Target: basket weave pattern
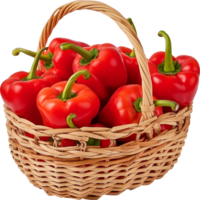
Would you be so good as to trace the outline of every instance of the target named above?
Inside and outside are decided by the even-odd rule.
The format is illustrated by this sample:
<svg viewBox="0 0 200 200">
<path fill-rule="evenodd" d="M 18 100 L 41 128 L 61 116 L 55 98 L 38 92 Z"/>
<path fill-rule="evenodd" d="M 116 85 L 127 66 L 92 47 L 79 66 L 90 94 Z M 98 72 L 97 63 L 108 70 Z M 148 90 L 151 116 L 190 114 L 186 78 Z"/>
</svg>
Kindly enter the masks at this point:
<svg viewBox="0 0 200 200">
<path fill-rule="evenodd" d="M 61 197 L 80 199 L 97 199 L 106 194 L 111 195 L 117 195 L 128 189 L 134 189 L 142 185 L 147 185 L 158 179 L 162 178 L 176 163 L 186 139 L 192 111 L 192 104 L 176 113 L 167 113 L 158 117 L 154 115 L 154 107 L 152 95 L 152 86 L 147 61 L 140 42 L 132 27 L 126 19 L 118 12 L 112 8 L 100 2 L 86 1 L 75 1 L 59 8 L 54 12 L 45 26 L 42 33 L 39 44 L 39 49 L 45 46 L 52 31 L 60 19 L 66 15 L 76 10 L 87 9 L 98 11 L 112 18 L 124 32 L 130 40 L 134 47 L 139 65 L 142 79 L 143 93 L 142 112 L 143 116 L 139 124 L 131 124 L 110 128 L 99 128 L 91 127 L 60 129 L 54 129 L 43 126 L 37 126 L 30 122 L 17 116 L 4 105 L 7 122 L 6 124 L 8 132 L 11 153 L 17 165 L 33 185 L 44 190 L 49 195 L 53 195 Z M 120 146 L 102 149 L 85 145 L 89 138 L 102 139 L 115 139 L 127 137 L 134 133 L 137 134 L 136 141 L 132 141 Z M 64 138 L 80 141 L 80 145 L 72 147 L 60 147 L 60 141 Z M 173 126 L 173 130 L 160 132 L 160 124 L 168 124 Z M 54 143 L 41 141 L 38 137 L 53 137 Z M 148 139 L 144 142 L 138 139 L 142 133 L 146 133 Z M 25 131 L 32 134 L 36 137 L 33 139 L 25 136 Z M 153 139 L 153 130 L 157 136 Z"/>
</svg>

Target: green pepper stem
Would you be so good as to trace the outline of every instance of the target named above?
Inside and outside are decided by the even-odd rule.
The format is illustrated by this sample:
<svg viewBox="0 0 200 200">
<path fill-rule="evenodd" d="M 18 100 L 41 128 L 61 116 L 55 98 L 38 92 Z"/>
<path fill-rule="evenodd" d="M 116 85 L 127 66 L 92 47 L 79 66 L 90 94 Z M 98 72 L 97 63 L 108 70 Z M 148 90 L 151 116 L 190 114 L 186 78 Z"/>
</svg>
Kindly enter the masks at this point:
<svg viewBox="0 0 200 200">
<path fill-rule="evenodd" d="M 129 18 L 127 19 L 132 26 L 136 34 L 137 34 L 137 31 L 135 26 L 131 18 Z"/>
<path fill-rule="evenodd" d="M 86 70 L 81 70 L 72 75 L 68 81 L 66 86 L 62 94 L 61 98 L 64 100 L 70 99 L 72 97 L 72 93 L 71 90 L 73 85 L 79 76 L 80 77 L 82 75 L 83 75 L 85 80 L 89 79 L 91 77 L 90 73 Z"/>
<path fill-rule="evenodd" d="M 174 112 L 178 111 L 179 107 L 179 104 L 173 101 L 165 100 L 154 100 L 154 103 L 155 107 L 171 107 L 172 111 L 176 111 Z M 137 112 L 141 112 L 141 110 L 142 98 L 138 97 L 138 99 L 134 102 L 134 106 Z"/>
<path fill-rule="evenodd" d="M 137 36 L 137 31 L 135 26 L 131 18 L 129 18 L 127 19 L 132 26 Z M 129 57 L 133 58 L 137 56 L 136 55 L 135 52 L 134 47 L 132 51 L 129 56 Z"/>
<path fill-rule="evenodd" d="M 165 100 L 154 100 L 155 107 L 171 107 L 172 111 L 176 111 L 174 112 L 178 111 L 179 107 L 179 104 L 173 101 Z"/>
<path fill-rule="evenodd" d="M 34 60 L 30 71 L 28 75 L 25 79 L 26 80 L 38 79 L 37 78 L 37 74 L 36 73 L 39 60 L 40 56 L 44 50 L 48 49 L 49 48 L 45 47 L 41 49 L 40 49 L 38 53 L 36 55 Z"/>
<path fill-rule="evenodd" d="M 37 53 L 32 51 L 21 48 L 17 48 L 13 50 L 12 53 L 14 56 L 18 56 L 20 52 L 21 52 L 25 54 L 35 58 L 35 57 L 37 54 Z M 38 58 L 42 61 L 43 61 L 48 64 L 51 64 L 52 60 L 52 58 L 46 55 L 40 55 L 40 58 Z"/>
<path fill-rule="evenodd" d="M 87 62 L 90 62 L 94 57 L 94 55 L 90 52 L 84 49 L 77 45 L 69 43 L 64 43 L 60 45 L 60 48 L 65 51 L 70 49 L 76 52 L 82 56 Z"/>
<path fill-rule="evenodd" d="M 166 32 L 162 31 L 161 30 L 158 34 L 158 36 L 163 37 L 164 37 L 166 43 L 165 56 L 164 72 L 173 72 L 175 71 L 175 67 L 173 62 L 172 53 L 172 48 L 171 41 L 169 36 Z"/>
<path fill-rule="evenodd" d="M 70 128 L 77 128 L 72 121 L 72 119 L 76 118 L 76 115 L 74 113 L 70 113 L 72 114 L 68 115 L 67 120 L 66 118 L 67 123 Z M 87 145 L 90 146 L 99 146 L 100 144 L 100 140 L 92 138 L 89 138 L 87 142 Z"/>
<path fill-rule="evenodd" d="M 73 124 L 72 119 L 76 118 L 76 115 L 73 113 L 72 113 L 68 115 L 66 120 L 69 127 L 72 128 L 78 128 Z"/>
<path fill-rule="evenodd" d="M 135 50 L 133 49 L 129 56 L 129 57 L 134 58 L 136 57 Z"/>
</svg>

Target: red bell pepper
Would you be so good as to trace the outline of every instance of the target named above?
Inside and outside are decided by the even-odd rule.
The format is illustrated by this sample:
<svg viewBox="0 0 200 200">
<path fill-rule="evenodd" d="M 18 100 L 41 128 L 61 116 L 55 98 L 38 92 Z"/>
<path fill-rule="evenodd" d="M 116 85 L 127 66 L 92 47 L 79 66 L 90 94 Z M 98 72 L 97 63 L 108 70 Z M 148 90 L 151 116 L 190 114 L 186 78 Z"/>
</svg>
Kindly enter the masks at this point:
<svg viewBox="0 0 200 200">
<path fill-rule="evenodd" d="M 47 71 L 57 75 L 63 80 L 68 80 L 73 73 L 72 66 L 72 64 L 76 56 L 76 52 L 72 51 L 74 50 L 62 51 L 59 47 L 59 45 L 67 42 L 75 44 L 82 47 L 86 47 L 90 46 L 86 44 L 81 42 L 77 42 L 69 39 L 61 38 L 57 38 L 53 40 L 52 41 L 49 46 L 47 51 L 44 54 L 46 55 L 41 55 L 40 58 L 42 67 L 42 71 L 45 72 Z M 13 55 L 19 55 L 20 51 L 30 56 L 35 57 L 36 53 L 25 49 L 20 48 L 16 48 L 18 49 L 13 50 Z"/>
<path fill-rule="evenodd" d="M 142 101 L 142 86 L 138 85 L 127 85 L 120 88 L 113 94 L 108 103 L 100 112 L 98 118 L 99 123 L 100 123 L 107 127 L 110 127 L 122 125 L 134 123 L 139 123 L 142 115 L 140 106 Z M 154 103 L 156 107 L 154 112 L 156 116 L 161 116 L 159 115 L 163 114 L 161 105 L 162 106 L 169 106 L 174 110 L 176 111 L 179 107 L 177 103 L 170 101 L 162 100 L 158 100 L 154 97 L 153 96 L 154 102 Z M 121 141 L 128 141 L 135 140 L 136 138 L 136 134 L 133 134 L 129 137 L 118 140 Z M 145 136 L 143 135 L 142 134 L 141 138 Z"/>
<path fill-rule="evenodd" d="M 128 80 L 127 84 L 140 84 L 141 82 L 141 78 L 140 74 L 139 67 L 137 60 L 134 53 L 134 56 L 133 54 L 134 50 L 128 49 L 130 48 L 119 46 L 121 47 L 118 47 L 120 51 L 123 58 L 126 69 L 127 70 Z"/>
<path fill-rule="evenodd" d="M 41 54 L 46 48 L 42 48 L 37 54 L 35 58 L 31 69 L 29 73 L 23 71 L 15 73 L 2 83 L 1 88 L 1 95 L 7 107 L 20 117 L 24 118 L 28 120 L 37 125 L 41 125 L 43 124 L 41 116 L 36 105 L 36 98 L 40 90 L 46 87 L 49 87 L 58 82 L 62 80 L 56 75 L 52 74 L 44 74 L 40 77 L 38 77 L 36 72 L 38 61 L 39 63 L 39 58 Z"/>
<path fill-rule="evenodd" d="M 64 81 L 56 84 L 51 87 L 42 89 L 37 98 L 37 105 L 40 112 L 42 116 L 44 125 L 49 127 L 56 128 L 66 128 L 70 127 L 66 120 L 69 119 L 73 119 L 73 122 L 77 128 L 78 127 L 89 126 L 92 120 L 97 114 L 99 110 L 100 104 L 98 97 L 91 89 L 84 85 L 80 85 L 75 83 L 76 79 L 83 74 L 85 79 L 90 79 L 90 73 L 86 70 L 81 70 L 70 77 L 69 81 Z"/>
<path fill-rule="evenodd" d="M 199 76 L 200 72 L 199 65 L 196 59 L 190 56 L 179 56 L 175 58 L 172 55 L 171 41 L 169 36 L 163 31 L 161 31 L 157 34 L 161 37 L 164 37 L 166 42 L 166 52 L 158 52 L 152 55 L 150 59 L 156 65 L 149 67 L 152 81 L 153 89 L 153 93 L 158 99 L 162 99 L 171 100 L 179 103 L 181 109 L 191 104 L 194 98 L 197 91 L 199 80 Z M 171 109 L 164 108 L 164 112 L 171 111 Z"/>
<path fill-rule="evenodd" d="M 92 77 L 87 81 L 80 77 L 77 79 L 77 83 L 80 83 L 86 85 L 90 88 L 97 94 L 100 99 L 101 103 L 101 107 L 104 106 L 114 91 L 121 86 L 126 85 L 127 81 L 127 74 L 122 57 L 119 52 L 119 51 L 114 45 L 110 44 L 95 45 L 90 47 L 85 48 L 81 48 L 76 45 L 67 43 L 61 45 L 60 48 L 64 50 L 72 49 L 78 53 L 73 63 L 73 69 L 74 73 L 83 69 L 85 69 L 89 71 Z"/>
<path fill-rule="evenodd" d="M 62 139 L 61 143 L 61 147 L 73 146 L 77 146 L 76 145 L 78 142 L 74 140 L 68 139 Z M 72 119 L 73 118 L 76 116 L 74 114 L 70 114 L 66 119 L 67 120 L 67 124 L 68 124 L 70 128 L 75 128 L 77 127 L 73 124 Z M 70 88 L 73 84 L 76 78 L 77 74 L 76 73 L 76 77 L 75 75 L 72 77 L 71 78 L 68 82 L 72 81 L 71 82 L 68 86 L 70 87 L 68 88 L 69 90 L 72 88 Z M 87 145 L 97 145 L 95 144 L 94 143 L 94 139 L 91 138 L 87 143 Z M 47 125 L 53 128 L 55 128 L 54 124 L 52 127 L 51 124 L 49 124 Z M 72 96 L 73 96 L 76 94 L 72 92 Z M 60 86 L 56 85 L 55 87 L 59 87 Z M 78 76 L 82 75 L 83 73 L 81 75 L 81 72 Z M 85 73 L 86 74 L 85 76 L 89 74 Z M 66 93 L 68 92 L 65 89 Z M 57 89 L 59 90 L 61 88 Z M 48 99 L 45 100 L 48 101 Z M 71 103 L 69 102 L 68 102 L 69 104 Z M 65 84 L 66 86 L 66 83 Z"/>
<path fill-rule="evenodd" d="M 16 71 L 10 74 L 6 79 L 1 82 L 0 94 L 3 101 L 7 107 L 20 117 L 22 117 L 32 122 L 37 125 L 43 125 L 42 118 L 40 114 L 36 105 L 36 97 L 38 93 L 42 88 L 52 85 L 62 80 L 59 77 L 51 73 L 44 73 L 36 69 L 40 54 L 41 54 L 44 49 L 48 49 L 45 47 L 38 52 L 34 60 L 32 60 L 31 65 L 29 72 L 22 70 Z M 50 137 L 38 137 L 43 141 L 47 141 Z M 24 134 L 29 137 L 34 138 L 34 135 L 27 132 Z M 16 98 L 11 98 L 14 96 Z"/>
<path fill-rule="evenodd" d="M 130 49 L 129 48 L 120 46 L 118 48 L 123 58 L 125 66 L 127 71 L 128 79 L 128 84 L 139 84 L 141 83 L 141 79 L 139 67 L 136 57 L 135 51 Z M 128 18 L 128 20 L 132 26 L 136 33 L 137 34 L 136 28 L 135 27 L 131 18 Z"/>
</svg>

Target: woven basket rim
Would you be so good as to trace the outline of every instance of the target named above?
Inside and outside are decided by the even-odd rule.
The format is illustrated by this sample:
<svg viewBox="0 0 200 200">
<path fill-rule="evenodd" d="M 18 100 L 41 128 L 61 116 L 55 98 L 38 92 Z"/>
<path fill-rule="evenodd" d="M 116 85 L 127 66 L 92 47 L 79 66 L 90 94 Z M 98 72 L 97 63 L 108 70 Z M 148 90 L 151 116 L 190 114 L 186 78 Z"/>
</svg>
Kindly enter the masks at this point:
<svg viewBox="0 0 200 200">
<path fill-rule="evenodd" d="M 80 146 L 68 147 L 59 147 L 53 143 L 41 141 L 39 138 L 41 136 L 52 136 L 53 140 L 58 140 L 66 138 L 81 141 L 85 140 L 85 143 L 91 137 L 95 138 L 112 139 L 116 135 L 122 133 L 112 132 L 106 132 L 97 131 L 94 126 L 95 132 L 92 131 L 93 127 L 88 127 L 90 130 L 85 131 L 86 127 L 85 126 L 82 132 L 82 128 L 77 131 L 73 132 L 73 129 L 63 129 L 62 128 L 62 133 L 54 135 L 54 133 L 59 131 L 59 129 L 51 129 L 48 127 L 41 126 L 37 126 L 27 120 L 19 117 L 11 111 L 4 105 L 7 122 L 7 128 L 12 129 L 13 137 L 17 139 L 21 146 L 32 149 L 41 155 L 50 156 L 57 158 L 73 159 L 76 158 L 86 159 L 107 158 L 109 159 L 120 158 L 137 154 L 146 150 L 150 148 L 156 148 L 156 147 L 167 143 L 169 138 L 174 138 L 175 140 L 184 136 L 188 130 L 190 122 L 190 115 L 192 112 L 192 104 L 177 113 L 167 113 L 155 119 L 154 118 L 154 122 L 151 121 L 144 126 L 137 125 L 136 127 L 130 128 L 130 132 L 126 132 L 127 129 L 120 130 L 123 134 L 127 136 L 131 133 L 137 133 L 137 129 L 141 130 L 138 133 L 139 137 L 143 133 L 149 132 L 149 134 L 153 135 L 153 131 L 154 129 L 152 125 L 153 124 L 157 127 L 158 123 L 169 123 L 176 124 L 172 130 L 166 130 L 155 137 L 145 142 L 139 140 L 128 142 L 123 145 L 115 147 L 103 148 L 98 148 L 86 146 L 84 150 L 81 149 Z M 36 137 L 33 139 L 24 135 L 24 132 L 28 132 L 34 135 Z M 108 133 L 112 134 L 112 138 L 108 138 Z M 49 130 L 44 131 L 45 127 Z M 67 132 L 63 132 L 64 130 Z M 48 135 L 45 133 L 49 133 Z M 142 133 L 141 128 L 143 131 Z"/>
<path fill-rule="evenodd" d="M 107 127 L 85 127 L 87 126 L 80 128 L 53 128 L 42 125 L 36 125 L 28 120 L 20 117 L 11 110 L 4 104 L 3 106 L 4 108 L 4 112 L 10 114 L 14 118 L 21 123 L 23 123 L 31 127 L 33 132 L 29 132 L 32 134 L 36 136 L 36 137 L 41 136 L 51 137 L 55 136 L 56 133 L 60 134 L 67 133 L 76 132 L 80 131 L 83 132 L 87 131 L 92 132 L 101 132 L 105 131 L 117 134 L 120 136 L 113 138 L 113 134 L 111 137 L 101 136 L 103 138 L 93 137 L 96 139 L 114 139 L 125 138 L 129 136 L 126 132 L 130 133 L 136 127 L 141 126 L 141 129 L 139 129 L 139 131 L 134 132 L 134 134 L 138 134 L 140 135 L 147 131 L 148 133 L 149 129 L 145 128 L 145 131 L 141 132 L 141 130 L 148 126 L 154 123 L 155 126 L 159 125 L 164 124 L 165 119 L 167 119 L 166 124 L 168 125 L 177 126 L 177 122 L 181 121 L 184 118 L 190 116 L 193 110 L 193 104 L 191 104 L 178 111 L 177 113 L 173 112 L 169 112 L 161 115 L 159 117 L 155 116 L 155 117 L 149 120 L 142 123 L 134 123 L 123 125 L 115 126 L 111 128 Z M 42 135 L 38 135 L 36 130 L 39 130 L 41 134 Z M 21 127 L 19 128 L 24 128 L 25 132 L 27 127 Z M 68 139 L 62 136 L 61 137 L 61 138 L 66 139 Z M 153 129 L 153 126 L 148 127 Z M 127 131 L 125 130 L 130 129 L 132 130 Z M 170 120 L 171 117 L 174 120 Z"/>
</svg>

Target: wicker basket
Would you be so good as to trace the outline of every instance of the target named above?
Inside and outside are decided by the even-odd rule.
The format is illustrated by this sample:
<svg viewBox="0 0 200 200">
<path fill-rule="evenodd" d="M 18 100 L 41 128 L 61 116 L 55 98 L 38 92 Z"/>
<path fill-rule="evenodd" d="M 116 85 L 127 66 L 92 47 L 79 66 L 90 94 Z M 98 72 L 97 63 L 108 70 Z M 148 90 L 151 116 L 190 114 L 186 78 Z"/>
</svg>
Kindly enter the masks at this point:
<svg viewBox="0 0 200 200">
<path fill-rule="evenodd" d="M 140 42 L 132 27 L 126 19 L 118 12 L 114 9 L 102 3 L 94 1 L 75 1 L 58 8 L 52 15 L 43 30 L 39 44 L 39 49 L 45 46 L 48 38 L 59 20 L 66 15 L 76 10 L 87 9 L 100 12 L 112 18 L 125 33 L 134 47 L 139 65 L 142 79 L 143 93 L 142 111 L 143 115 L 139 124 L 132 124 L 110 128 L 101 128 L 85 127 L 78 129 L 52 129 L 48 127 L 41 126 L 37 126 L 30 122 L 17 116 L 4 105 L 7 122 L 7 127 L 9 138 L 11 153 L 17 165 L 33 185 L 44 190 L 49 195 L 53 195 L 61 197 L 80 199 L 97 199 L 104 195 L 117 195 L 128 189 L 134 189 L 142 185 L 147 185 L 151 183 L 156 179 L 162 178 L 174 165 L 180 155 L 188 131 L 188 127 L 190 123 L 190 115 L 192 112 L 192 104 L 177 113 L 168 113 L 164 114 L 159 117 L 154 116 L 154 106 L 152 96 L 152 86 L 147 61 Z M 112 147 L 104 149 L 86 146 L 86 142 L 89 137 L 100 139 L 116 139 L 130 136 L 133 132 L 137 134 L 136 141 L 130 142 L 118 147 Z M 80 146 L 60 148 L 59 141 L 64 138 L 72 139 L 80 141 Z M 172 124 L 174 129 L 160 133 L 160 124 Z M 39 136 L 52 136 L 54 143 L 40 141 Z M 144 142 L 139 141 L 141 133 L 146 133 L 149 139 Z M 28 132 L 34 135 L 34 139 L 25 136 L 24 132 Z M 153 130 L 156 132 L 157 136 L 152 139 Z"/>
</svg>

